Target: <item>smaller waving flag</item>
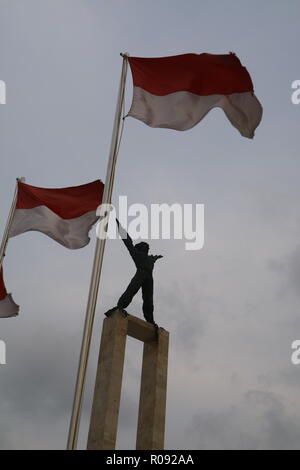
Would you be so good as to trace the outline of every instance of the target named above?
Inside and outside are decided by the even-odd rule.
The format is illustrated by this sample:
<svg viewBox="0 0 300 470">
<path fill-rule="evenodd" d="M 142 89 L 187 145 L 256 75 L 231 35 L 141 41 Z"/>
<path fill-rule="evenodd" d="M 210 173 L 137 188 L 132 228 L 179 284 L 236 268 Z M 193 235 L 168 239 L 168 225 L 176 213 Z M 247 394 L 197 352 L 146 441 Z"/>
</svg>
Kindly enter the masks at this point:
<svg viewBox="0 0 300 470">
<path fill-rule="evenodd" d="M 128 115 L 142 121 L 151 127 L 166 128 L 184 131 L 191 128 L 201 121 L 210 110 L 216 107 L 222 108 L 230 122 L 244 137 L 253 138 L 255 130 L 262 118 L 262 106 L 254 94 L 253 85 L 250 75 L 235 54 L 217 55 L 204 53 L 202 54 L 186 54 L 174 56 L 157 58 L 142 58 L 132 57 L 128 58 L 132 72 L 134 89 L 132 105 Z"/>
<path fill-rule="evenodd" d="M 3 279 L 3 271 L 1 267 L 0 272 L 0 318 L 7 318 L 17 316 L 19 312 L 19 307 L 13 300 L 11 294 L 7 293 Z"/>
<path fill-rule="evenodd" d="M 104 187 L 104 184 L 99 180 L 79 186 L 73 187 L 53 189 L 49 189 L 32 186 L 21 182 L 18 183 L 18 191 L 16 209 L 8 237 L 13 237 L 29 231 L 38 231 L 43 233 L 62 245 L 70 249 L 78 249 L 83 247 L 89 243 L 90 239 L 88 235 L 91 228 L 98 219 L 96 212 L 97 207 L 101 204 Z"/>
</svg>

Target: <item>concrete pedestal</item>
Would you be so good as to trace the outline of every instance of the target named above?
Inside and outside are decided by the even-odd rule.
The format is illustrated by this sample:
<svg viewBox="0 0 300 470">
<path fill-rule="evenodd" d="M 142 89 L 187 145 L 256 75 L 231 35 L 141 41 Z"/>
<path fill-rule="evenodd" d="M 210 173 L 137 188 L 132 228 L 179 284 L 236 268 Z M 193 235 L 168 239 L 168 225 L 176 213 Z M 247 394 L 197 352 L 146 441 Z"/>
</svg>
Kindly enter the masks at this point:
<svg viewBox="0 0 300 470">
<path fill-rule="evenodd" d="M 124 317 L 120 311 L 116 310 L 110 317 L 104 320 L 102 334 L 93 402 L 87 449 L 92 450 L 110 450 L 115 449 L 120 401 L 126 341 L 127 335 L 144 342 L 143 362 L 142 369 L 136 449 L 152 450 L 164 448 L 164 439 L 167 381 L 168 353 L 169 333 L 161 328 L 157 329 L 145 321 L 131 315 Z"/>
</svg>

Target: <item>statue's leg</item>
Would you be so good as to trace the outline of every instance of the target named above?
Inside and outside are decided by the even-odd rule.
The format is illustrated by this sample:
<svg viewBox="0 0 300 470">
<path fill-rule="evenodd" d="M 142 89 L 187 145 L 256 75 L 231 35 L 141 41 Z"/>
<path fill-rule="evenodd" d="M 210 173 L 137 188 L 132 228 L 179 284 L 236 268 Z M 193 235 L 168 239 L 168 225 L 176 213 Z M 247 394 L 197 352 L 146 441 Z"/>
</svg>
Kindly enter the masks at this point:
<svg viewBox="0 0 300 470">
<path fill-rule="evenodd" d="M 124 309 L 130 304 L 133 298 L 141 287 L 143 282 L 143 277 L 138 273 L 136 273 L 134 277 L 132 279 L 127 288 L 120 298 L 117 305 L 119 309 L 123 310 Z"/>
<path fill-rule="evenodd" d="M 145 319 L 149 322 L 155 324 L 153 316 L 154 307 L 153 302 L 153 280 L 152 275 L 151 277 L 147 277 L 144 281 L 142 285 L 143 308 L 143 311 Z"/>
</svg>

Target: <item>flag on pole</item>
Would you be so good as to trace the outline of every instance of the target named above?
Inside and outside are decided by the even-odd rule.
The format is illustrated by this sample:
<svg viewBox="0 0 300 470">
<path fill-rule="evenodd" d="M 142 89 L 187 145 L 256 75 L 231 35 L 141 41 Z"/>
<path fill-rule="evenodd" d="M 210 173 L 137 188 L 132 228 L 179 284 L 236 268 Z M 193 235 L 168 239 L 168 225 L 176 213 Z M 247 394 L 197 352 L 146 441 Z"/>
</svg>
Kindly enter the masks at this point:
<svg viewBox="0 0 300 470">
<path fill-rule="evenodd" d="M 88 244 L 90 240 L 88 235 L 91 228 L 98 219 L 96 212 L 97 207 L 101 204 L 104 186 L 100 180 L 79 186 L 73 187 L 54 189 L 49 189 L 36 187 L 20 182 L 18 184 L 18 190 L 16 208 L 9 233 L 10 238 L 29 231 L 38 231 L 47 235 L 62 245 L 70 249 L 76 249 L 81 248 Z"/>
<path fill-rule="evenodd" d="M 187 130 L 199 123 L 210 110 L 216 107 L 222 108 L 232 125 L 238 129 L 243 137 L 253 138 L 255 130 L 262 118 L 262 106 L 254 94 L 252 80 L 247 70 L 234 53 L 224 55 L 204 54 L 186 54 L 174 56 L 157 58 L 142 58 L 132 57 L 128 58 L 132 72 L 134 89 L 132 105 L 128 115 L 142 121 L 152 127 L 168 128 L 178 130 Z"/>
<path fill-rule="evenodd" d="M 0 318 L 7 318 L 17 316 L 19 312 L 19 307 L 13 300 L 11 294 L 7 294 L 3 278 L 3 271 L 1 267 L 0 272 Z"/>
</svg>

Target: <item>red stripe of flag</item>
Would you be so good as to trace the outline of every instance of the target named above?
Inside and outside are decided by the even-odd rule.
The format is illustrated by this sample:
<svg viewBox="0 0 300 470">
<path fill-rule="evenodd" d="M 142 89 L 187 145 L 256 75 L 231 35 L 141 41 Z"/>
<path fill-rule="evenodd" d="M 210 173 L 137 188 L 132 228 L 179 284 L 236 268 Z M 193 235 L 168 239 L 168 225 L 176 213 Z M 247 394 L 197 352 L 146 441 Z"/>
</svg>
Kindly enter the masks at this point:
<svg viewBox="0 0 300 470">
<path fill-rule="evenodd" d="M 3 278 L 3 271 L 1 267 L 0 274 L 0 301 L 3 300 L 7 296 L 7 292 L 5 286 Z"/>
<path fill-rule="evenodd" d="M 253 84 L 250 76 L 246 68 L 242 66 L 240 61 L 236 55 L 232 53 L 224 55 L 218 55 L 204 53 L 200 54 L 186 54 L 175 56 L 156 58 L 144 58 L 130 57 L 128 58 L 132 72 L 134 85 L 143 89 L 155 95 L 161 96 L 180 91 L 187 91 L 201 96 L 214 94 L 229 95 L 235 93 L 240 93 L 249 91 L 253 91 Z"/>
<path fill-rule="evenodd" d="M 46 206 L 56 214 L 64 219 L 72 219 L 80 216 L 86 213 L 97 209 L 102 199 L 104 187 L 103 183 L 99 180 L 79 186 L 64 188 L 42 188 L 33 186 L 23 183 L 18 183 L 18 190 L 17 209 L 31 209 L 40 206 Z"/>
</svg>

